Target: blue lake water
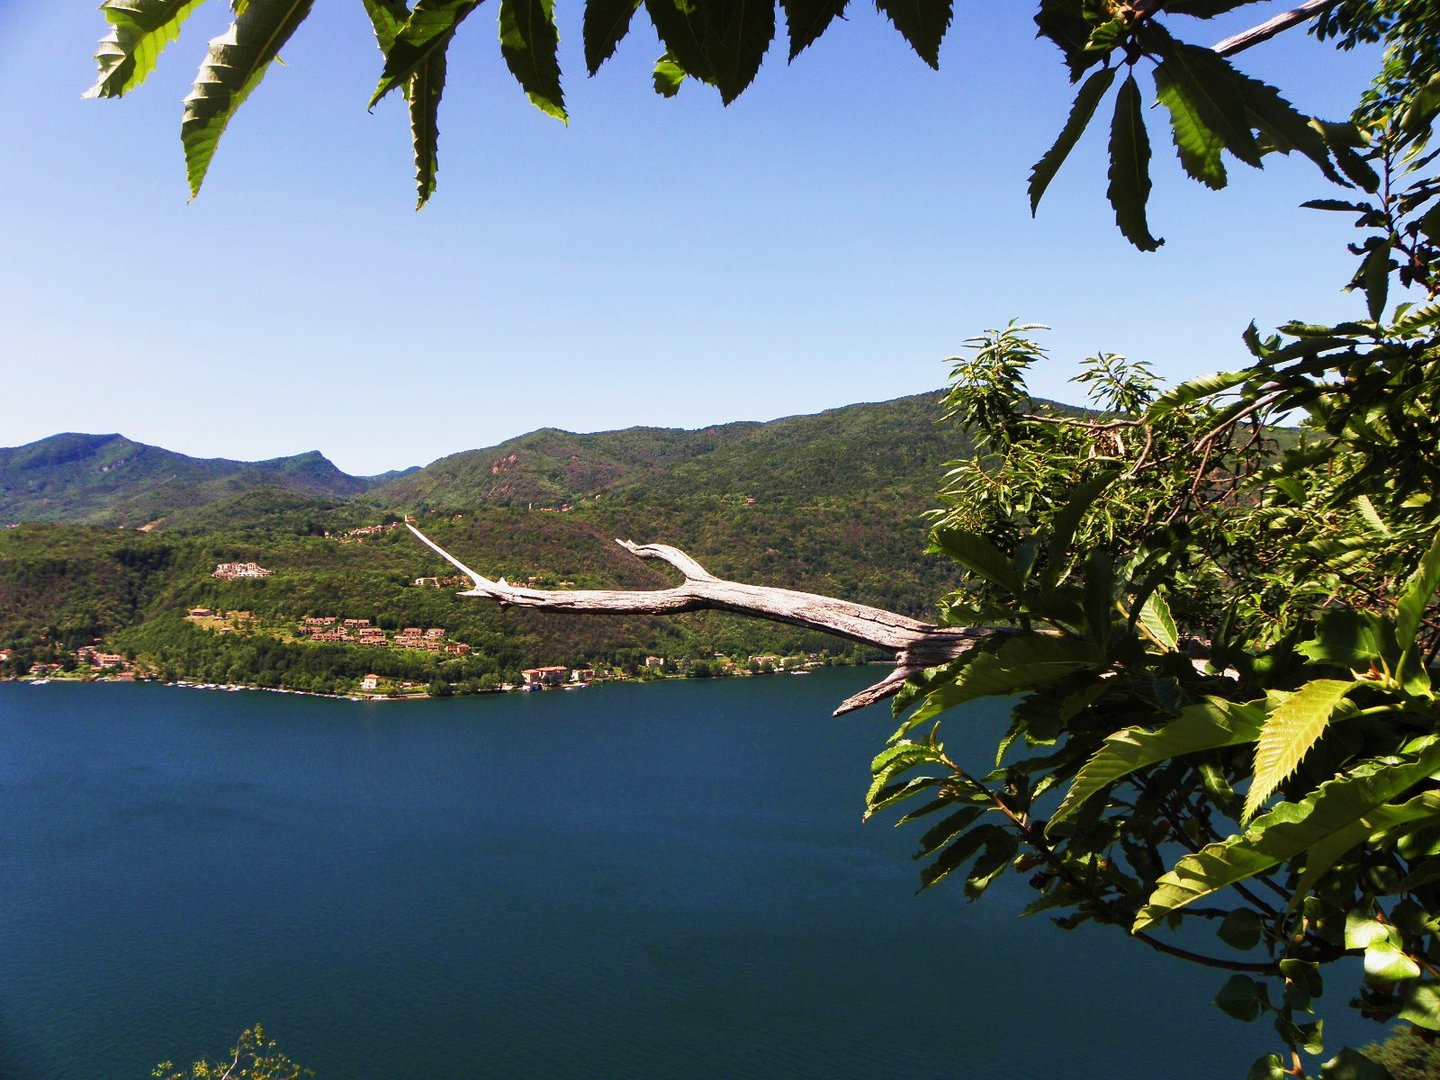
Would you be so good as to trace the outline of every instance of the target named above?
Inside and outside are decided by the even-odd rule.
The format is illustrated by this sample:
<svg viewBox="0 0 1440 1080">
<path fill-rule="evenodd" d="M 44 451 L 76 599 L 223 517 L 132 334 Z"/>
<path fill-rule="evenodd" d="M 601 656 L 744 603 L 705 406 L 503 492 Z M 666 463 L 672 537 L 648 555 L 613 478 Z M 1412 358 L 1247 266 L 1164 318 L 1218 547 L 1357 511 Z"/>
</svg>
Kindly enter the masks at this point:
<svg viewBox="0 0 1440 1080">
<path fill-rule="evenodd" d="M 973 906 L 949 883 L 916 896 L 915 830 L 859 821 L 868 763 L 893 726 L 883 707 L 836 721 L 828 711 L 875 673 L 842 668 L 808 676 L 599 687 L 586 691 L 409 703 L 355 703 L 254 692 L 223 694 L 147 685 L 0 685 L 0 1080 L 115 1080 L 147 1077 L 154 1062 L 217 1053 L 256 1020 L 324 1080 L 441 1080 L 478 1077 L 655 1078 L 1041 1077 L 1236 1078 L 1274 1041 L 1267 1025 L 1240 1026 L 1207 1004 L 1226 976 L 1153 955 L 1106 927 L 1063 933 L 1044 920 L 1014 918 L 1031 895 L 1015 874 Z M 965 720 L 947 722 L 950 750 L 966 746 Z M 965 757 L 983 768 L 988 750 L 979 737 Z M 968 721 L 993 736 L 993 717 Z"/>
</svg>

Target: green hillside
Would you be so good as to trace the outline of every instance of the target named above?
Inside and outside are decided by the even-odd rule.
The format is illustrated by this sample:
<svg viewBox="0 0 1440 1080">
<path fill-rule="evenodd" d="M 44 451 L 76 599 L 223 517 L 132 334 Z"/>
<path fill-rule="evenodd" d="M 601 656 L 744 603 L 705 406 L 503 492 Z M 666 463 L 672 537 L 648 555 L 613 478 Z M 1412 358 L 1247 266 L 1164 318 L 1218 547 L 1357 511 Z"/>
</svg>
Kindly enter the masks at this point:
<svg viewBox="0 0 1440 1080">
<path fill-rule="evenodd" d="M 451 569 L 397 523 L 409 515 L 434 539 L 485 573 L 542 587 L 664 588 L 675 581 L 670 568 L 636 559 L 613 542 L 617 538 L 674 543 L 724 577 L 827 593 L 918 615 L 947 588 L 954 564 L 924 556 L 927 511 L 945 463 L 970 451 L 952 427 L 936 424 L 936 395 L 930 394 L 765 423 L 738 423 L 694 431 L 645 428 L 586 435 L 544 429 L 487 449 L 457 454 L 359 494 L 294 479 L 326 473 L 300 458 L 232 470 L 157 450 L 129 476 L 156 475 L 150 464 L 168 460 L 178 472 L 173 486 L 111 485 L 109 502 L 93 471 L 128 467 L 125 440 L 61 436 L 0 457 L 0 486 L 48 475 L 46 512 L 113 520 L 126 507 L 145 505 L 144 521 L 164 520 L 151 531 L 38 522 L 0 531 L 0 643 L 26 662 L 65 660 L 66 651 L 96 640 L 131 654 L 165 675 L 345 692 L 365 673 L 462 689 L 487 686 L 536 664 L 635 666 L 648 654 L 679 658 L 851 650 L 847 644 L 785 626 L 711 613 L 683 617 L 571 616 L 515 611 L 455 595 L 462 583 L 416 585 L 416 579 L 447 578 Z M 444 629 L 447 641 L 471 646 L 464 657 L 300 639 L 300 620 L 321 616 L 368 620 L 391 635 L 405 626 Z M 272 573 L 261 579 L 220 580 L 211 573 L 222 562 L 255 562 Z M 223 628 L 184 617 L 192 606 L 252 616 Z M 189 506 L 165 503 L 185 481 Z"/>
<path fill-rule="evenodd" d="M 340 471 L 318 451 L 258 462 L 194 458 L 118 436 L 66 433 L 14 448 L 0 448 L 0 523 L 43 521 L 138 527 L 164 518 L 180 509 L 202 506 L 264 485 L 274 485 L 299 494 L 352 497 L 393 478 L 393 474 L 375 478 L 352 477 Z"/>
</svg>

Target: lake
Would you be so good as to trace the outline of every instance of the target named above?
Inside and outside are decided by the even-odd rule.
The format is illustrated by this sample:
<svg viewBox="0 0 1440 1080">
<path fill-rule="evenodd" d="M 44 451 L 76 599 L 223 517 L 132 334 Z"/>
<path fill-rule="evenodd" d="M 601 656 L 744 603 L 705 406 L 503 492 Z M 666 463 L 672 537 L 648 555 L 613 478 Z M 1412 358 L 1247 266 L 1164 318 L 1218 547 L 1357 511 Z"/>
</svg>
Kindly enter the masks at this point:
<svg viewBox="0 0 1440 1080">
<path fill-rule="evenodd" d="M 1267 1024 L 1239 1025 L 1208 1004 L 1226 976 L 1153 955 L 1108 927 L 1062 933 L 1045 920 L 1014 917 L 1031 897 L 1019 875 L 1008 875 L 977 905 L 948 883 L 916 896 L 915 829 L 859 820 L 870 760 L 894 726 L 882 706 L 837 721 L 828 712 L 878 670 L 832 669 L 807 676 L 680 682 L 410 703 L 356 703 L 258 692 L 218 693 L 150 685 L 0 685 L 0 1080 L 116 1080 L 147 1077 L 154 1063 L 219 1053 L 256 1020 L 323 1080 L 441 1080 L 478 1077 L 665 1078 L 1031 1077 L 1237 1078 L 1274 1040 Z M 995 716 L 947 720 L 947 746 L 983 769 Z"/>
</svg>

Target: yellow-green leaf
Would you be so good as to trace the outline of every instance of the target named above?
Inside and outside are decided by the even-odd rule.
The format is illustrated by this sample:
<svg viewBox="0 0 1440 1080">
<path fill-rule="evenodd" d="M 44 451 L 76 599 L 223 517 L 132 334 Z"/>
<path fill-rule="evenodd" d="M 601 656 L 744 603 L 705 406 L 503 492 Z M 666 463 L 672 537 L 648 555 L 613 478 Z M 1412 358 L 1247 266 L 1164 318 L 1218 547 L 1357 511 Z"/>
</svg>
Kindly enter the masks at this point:
<svg viewBox="0 0 1440 1080">
<path fill-rule="evenodd" d="M 1304 756 L 1320 738 L 1339 704 L 1357 684 L 1352 680 L 1319 679 L 1307 683 L 1277 706 L 1266 719 L 1257 743 L 1252 784 L 1247 795 L 1243 816 L 1244 821 L 1251 819 L 1268 798 L 1295 770 Z"/>
</svg>

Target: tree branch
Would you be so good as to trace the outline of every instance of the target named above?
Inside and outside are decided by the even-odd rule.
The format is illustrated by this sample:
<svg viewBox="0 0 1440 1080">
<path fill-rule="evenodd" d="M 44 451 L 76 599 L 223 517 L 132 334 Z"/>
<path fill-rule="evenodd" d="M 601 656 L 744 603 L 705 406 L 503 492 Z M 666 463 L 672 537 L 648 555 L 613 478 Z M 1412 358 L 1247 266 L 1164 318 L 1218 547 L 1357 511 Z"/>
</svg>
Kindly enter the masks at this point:
<svg viewBox="0 0 1440 1080">
<path fill-rule="evenodd" d="M 1257 26 L 1228 38 L 1214 45 L 1212 50 L 1222 57 L 1228 57 L 1272 38 L 1336 5 L 1340 0 L 1306 0 L 1306 2 Z"/>
<path fill-rule="evenodd" d="M 474 588 L 459 595 L 489 598 L 503 605 L 582 613 L 641 614 L 671 614 L 700 610 L 723 610 L 816 630 L 896 653 L 895 669 L 882 681 L 850 697 L 834 711 L 838 716 L 894 695 L 906 679 L 966 653 L 991 630 L 970 628 L 942 628 L 892 612 L 822 595 L 779 588 L 750 585 L 716 578 L 686 553 L 664 544 L 637 545 L 628 541 L 616 541 L 637 557 L 659 559 L 679 570 L 686 580 L 671 589 L 647 591 L 603 590 L 541 590 L 519 587 L 480 575 L 408 523 L 410 532 L 473 582 Z"/>
</svg>

